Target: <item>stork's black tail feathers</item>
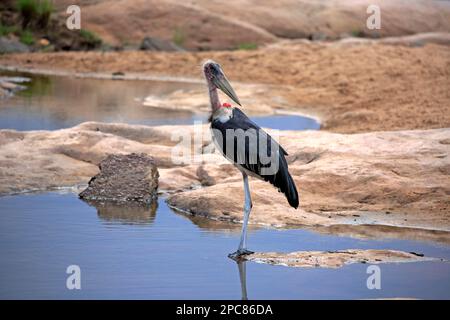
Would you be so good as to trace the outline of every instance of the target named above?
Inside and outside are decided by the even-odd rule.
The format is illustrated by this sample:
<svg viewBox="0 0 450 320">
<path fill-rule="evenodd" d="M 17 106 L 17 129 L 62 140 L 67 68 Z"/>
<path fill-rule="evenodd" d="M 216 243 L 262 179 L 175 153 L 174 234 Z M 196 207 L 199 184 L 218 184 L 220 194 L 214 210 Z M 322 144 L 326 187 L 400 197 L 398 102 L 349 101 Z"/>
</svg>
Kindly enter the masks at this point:
<svg viewBox="0 0 450 320">
<path fill-rule="evenodd" d="M 299 204 L 299 199 L 298 194 L 295 183 L 293 179 L 288 170 L 288 166 L 284 155 L 280 155 L 279 169 L 275 177 L 274 182 L 274 186 L 278 187 L 280 191 L 284 193 L 290 205 L 296 209 L 298 208 Z"/>
<path fill-rule="evenodd" d="M 279 163 L 279 167 L 277 172 L 273 175 L 268 175 L 262 176 L 264 180 L 269 182 L 276 187 L 277 187 L 280 192 L 284 193 L 290 205 L 296 209 L 298 208 L 299 204 L 299 198 L 295 183 L 293 179 L 288 170 L 288 165 L 284 155 L 288 154 L 280 147 Z"/>
</svg>

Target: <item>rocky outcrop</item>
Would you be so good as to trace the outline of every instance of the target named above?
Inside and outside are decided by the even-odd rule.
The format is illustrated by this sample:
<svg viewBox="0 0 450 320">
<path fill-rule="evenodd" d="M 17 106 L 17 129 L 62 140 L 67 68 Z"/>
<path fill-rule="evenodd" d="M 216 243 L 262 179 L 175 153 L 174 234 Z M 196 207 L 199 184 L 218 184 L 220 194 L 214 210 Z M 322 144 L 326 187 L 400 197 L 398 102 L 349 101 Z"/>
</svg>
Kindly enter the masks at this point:
<svg viewBox="0 0 450 320">
<path fill-rule="evenodd" d="M 154 160 L 145 154 L 140 154 L 133 153 L 124 155 L 108 155 L 105 159 L 101 161 L 99 166 L 100 172 L 89 181 L 88 187 L 79 194 L 81 199 L 93 201 L 110 201 L 118 203 L 135 202 L 146 204 L 152 203 L 157 197 L 158 179 L 159 175 Z"/>
<path fill-rule="evenodd" d="M 83 20 L 85 27 L 96 32 L 109 43 L 116 45 L 126 42 L 137 43 L 144 37 L 147 30 L 152 30 L 152 36 L 168 40 L 176 38 L 181 45 L 190 50 L 202 50 L 213 49 L 218 50 L 235 48 L 242 44 L 255 44 L 259 45 L 281 39 L 296 39 L 300 38 L 319 39 L 334 39 L 353 34 L 371 37 L 401 36 L 422 32 L 450 32 L 450 7 L 446 1 L 416 0 L 360 0 L 356 1 L 342 0 L 282 0 L 277 2 L 253 0 L 229 0 L 225 6 L 220 1 L 200 0 L 187 3 L 168 0 L 128 0 L 114 1 L 98 0 L 83 2 Z M 367 7 L 375 4 L 381 8 L 382 28 L 373 30 L 366 29 Z M 68 5 L 73 3 L 68 0 L 59 0 L 57 7 L 64 13 Z"/>
<path fill-rule="evenodd" d="M 259 263 L 263 263 L 293 267 L 309 268 L 313 267 L 330 268 L 339 268 L 349 264 L 360 263 L 376 264 L 387 263 L 395 263 L 414 262 L 439 260 L 434 258 L 425 257 L 421 254 L 410 252 L 410 253 L 392 250 L 373 250 L 347 249 L 349 250 L 333 251 L 303 251 L 287 253 L 279 253 L 275 252 L 259 253 L 259 252 L 243 256 L 243 259 Z"/>
<path fill-rule="evenodd" d="M 296 210 L 289 207 L 285 198 L 270 185 L 262 181 L 252 179 L 250 183 L 254 205 L 249 223 L 279 227 L 320 225 L 324 226 L 341 225 L 382 225 L 450 231 L 450 186 L 448 177 L 450 172 L 449 145 L 450 129 L 421 131 L 383 132 L 349 135 L 334 134 L 325 132 L 284 132 L 280 139 L 288 154 L 289 167 L 300 193 L 300 208 Z M 240 222 L 242 217 L 243 194 L 241 177 L 237 170 L 230 170 L 231 175 L 226 177 L 222 176 L 226 171 L 217 166 L 204 170 L 212 177 L 218 177 L 216 184 L 205 188 L 176 193 L 167 199 L 170 205 L 195 215 L 204 216 L 218 220 Z M 185 171 L 182 175 L 187 176 L 189 172 Z"/>
</svg>

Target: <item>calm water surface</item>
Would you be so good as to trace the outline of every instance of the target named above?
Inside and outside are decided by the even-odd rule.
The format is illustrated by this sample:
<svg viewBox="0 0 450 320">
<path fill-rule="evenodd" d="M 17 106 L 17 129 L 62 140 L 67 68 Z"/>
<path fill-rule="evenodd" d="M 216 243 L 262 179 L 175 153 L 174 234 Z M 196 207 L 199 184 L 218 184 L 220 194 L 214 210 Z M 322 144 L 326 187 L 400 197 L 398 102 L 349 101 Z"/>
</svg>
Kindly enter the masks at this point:
<svg viewBox="0 0 450 320">
<path fill-rule="evenodd" d="M 13 98 L 0 100 L 0 128 L 22 130 L 53 130 L 71 127 L 83 122 L 92 121 L 152 125 L 166 125 L 189 124 L 200 121 L 207 122 L 208 114 L 196 114 L 186 111 L 180 111 L 164 110 L 142 105 L 143 100 L 150 95 L 165 95 L 180 90 L 189 90 L 203 88 L 203 84 L 163 81 L 115 80 L 96 79 L 56 76 L 40 76 L 21 73 L 9 73 L 10 75 L 31 77 L 31 81 L 25 84 L 28 89 L 18 92 Z M 251 117 L 256 122 L 262 126 L 275 129 L 290 130 L 319 129 L 320 125 L 315 119 L 299 116 L 274 115 L 262 117 Z"/>
<path fill-rule="evenodd" d="M 0 298 L 53 298 L 200 299 L 238 299 L 242 298 L 240 277 L 237 264 L 226 256 L 238 245 L 240 226 L 234 224 L 216 223 L 206 219 L 191 218 L 175 213 L 160 199 L 157 207 L 146 209 L 94 208 L 72 194 L 45 193 L 25 195 L 0 197 Z M 368 290 L 366 286 L 367 277 L 365 264 L 350 265 L 339 269 L 306 269 L 267 265 L 246 262 L 245 282 L 248 299 L 292 299 L 413 297 L 418 298 L 450 298 L 450 264 L 443 262 L 428 262 L 380 265 L 382 274 L 382 290 Z M 259 251 L 334 250 L 354 248 L 378 248 L 420 252 L 428 256 L 450 258 L 450 247 L 433 244 L 399 240 L 361 240 L 352 238 L 318 234 L 310 231 L 290 230 L 259 229 L 250 231 L 249 244 L 251 249 Z M 66 267 L 75 264 L 81 268 L 81 290 L 66 290 Z"/>
</svg>

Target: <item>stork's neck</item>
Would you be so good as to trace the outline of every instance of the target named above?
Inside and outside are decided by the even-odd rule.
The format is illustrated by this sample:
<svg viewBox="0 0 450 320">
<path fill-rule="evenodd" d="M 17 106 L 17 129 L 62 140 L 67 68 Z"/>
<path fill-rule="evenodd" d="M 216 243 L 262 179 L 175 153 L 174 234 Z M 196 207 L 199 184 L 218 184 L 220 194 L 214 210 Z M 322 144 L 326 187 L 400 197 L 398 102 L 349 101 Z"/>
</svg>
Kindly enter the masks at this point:
<svg viewBox="0 0 450 320">
<path fill-rule="evenodd" d="M 221 107 L 221 103 L 220 103 L 217 89 L 210 81 L 209 79 L 208 82 L 208 87 L 210 99 L 210 101 L 212 113 L 213 114 Z"/>
</svg>

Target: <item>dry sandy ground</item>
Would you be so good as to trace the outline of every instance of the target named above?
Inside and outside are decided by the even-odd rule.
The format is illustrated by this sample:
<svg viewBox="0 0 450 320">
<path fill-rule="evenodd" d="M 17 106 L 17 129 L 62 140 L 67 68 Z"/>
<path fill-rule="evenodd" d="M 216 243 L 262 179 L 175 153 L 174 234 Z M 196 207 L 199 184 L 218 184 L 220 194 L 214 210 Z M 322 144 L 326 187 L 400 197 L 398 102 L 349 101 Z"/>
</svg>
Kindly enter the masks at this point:
<svg viewBox="0 0 450 320">
<path fill-rule="evenodd" d="M 250 220 L 252 225 L 279 227 L 309 227 L 325 233 L 335 233 L 363 237 L 391 236 L 450 243 L 450 157 L 450 129 L 435 129 L 420 131 L 379 132 L 360 134 L 339 134 L 320 131 L 295 132 L 291 131 L 283 132 L 280 141 L 290 154 L 289 159 L 290 170 L 300 191 L 300 208 L 296 210 L 290 208 L 282 194 L 278 193 L 271 185 L 252 179 L 250 184 L 254 206 Z M 173 207 L 195 217 L 206 217 L 216 221 L 241 222 L 242 214 L 243 194 L 241 176 L 237 171 L 212 149 L 201 146 L 180 148 L 193 156 L 197 163 L 174 166 L 172 155 L 173 146 L 179 142 L 171 138 L 173 133 L 193 133 L 193 126 L 172 126 L 153 127 L 119 124 L 106 124 L 90 122 L 65 130 L 19 132 L 11 130 L 0 130 L 0 193 L 4 194 L 34 190 L 40 190 L 85 184 L 98 172 L 97 164 L 109 154 L 146 153 L 154 158 L 159 168 L 160 191 L 169 192 L 168 204 Z M 209 138 L 209 130 L 204 126 L 205 144 Z"/>
<path fill-rule="evenodd" d="M 290 110 L 303 112 L 321 118 L 324 129 L 344 133 L 390 130 L 441 128 L 450 126 L 450 50 L 448 46 L 429 44 L 422 47 L 393 46 L 383 44 L 301 43 L 250 51 L 233 51 L 198 53 L 97 52 L 75 53 L 50 53 L 20 54 L 0 56 L 0 65 L 13 67 L 17 66 L 29 69 L 46 69 L 50 71 L 64 70 L 70 72 L 101 72 L 110 74 L 116 71 L 132 74 L 189 77 L 201 80 L 201 62 L 210 57 L 221 63 L 229 79 L 233 82 L 261 83 L 284 88 L 276 94 L 282 98 L 278 103 L 269 102 L 272 108 L 289 106 Z M 242 100 L 244 107 L 251 101 L 244 96 Z"/>
<path fill-rule="evenodd" d="M 139 44 L 146 35 L 167 40 L 178 39 L 179 44 L 190 50 L 231 49 L 246 43 L 260 44 L 271 43 L 283 38 L 327 38 L 334 39 L 350 34 L 364 34 L 368 36 L 397 36 L 425 32 L 450 32 L 450 4 L 445 1 L 419 0 L 280 0 L 275 2 L 271 0 L 194 0 L 179 1 L 173 0 L 59 0 L 56 7 L 63 13 L 69 4 L 77 4 L 81 6 L 83 27 L 96 32 L 107 42 L 114 45 Z M 367 7 L 373 3 L 381 8 L 381 30 L 370 30 L 366 29 Z M 65 19 L 65 15 L 61 15 L 61 19 Z"/>
</svg>

